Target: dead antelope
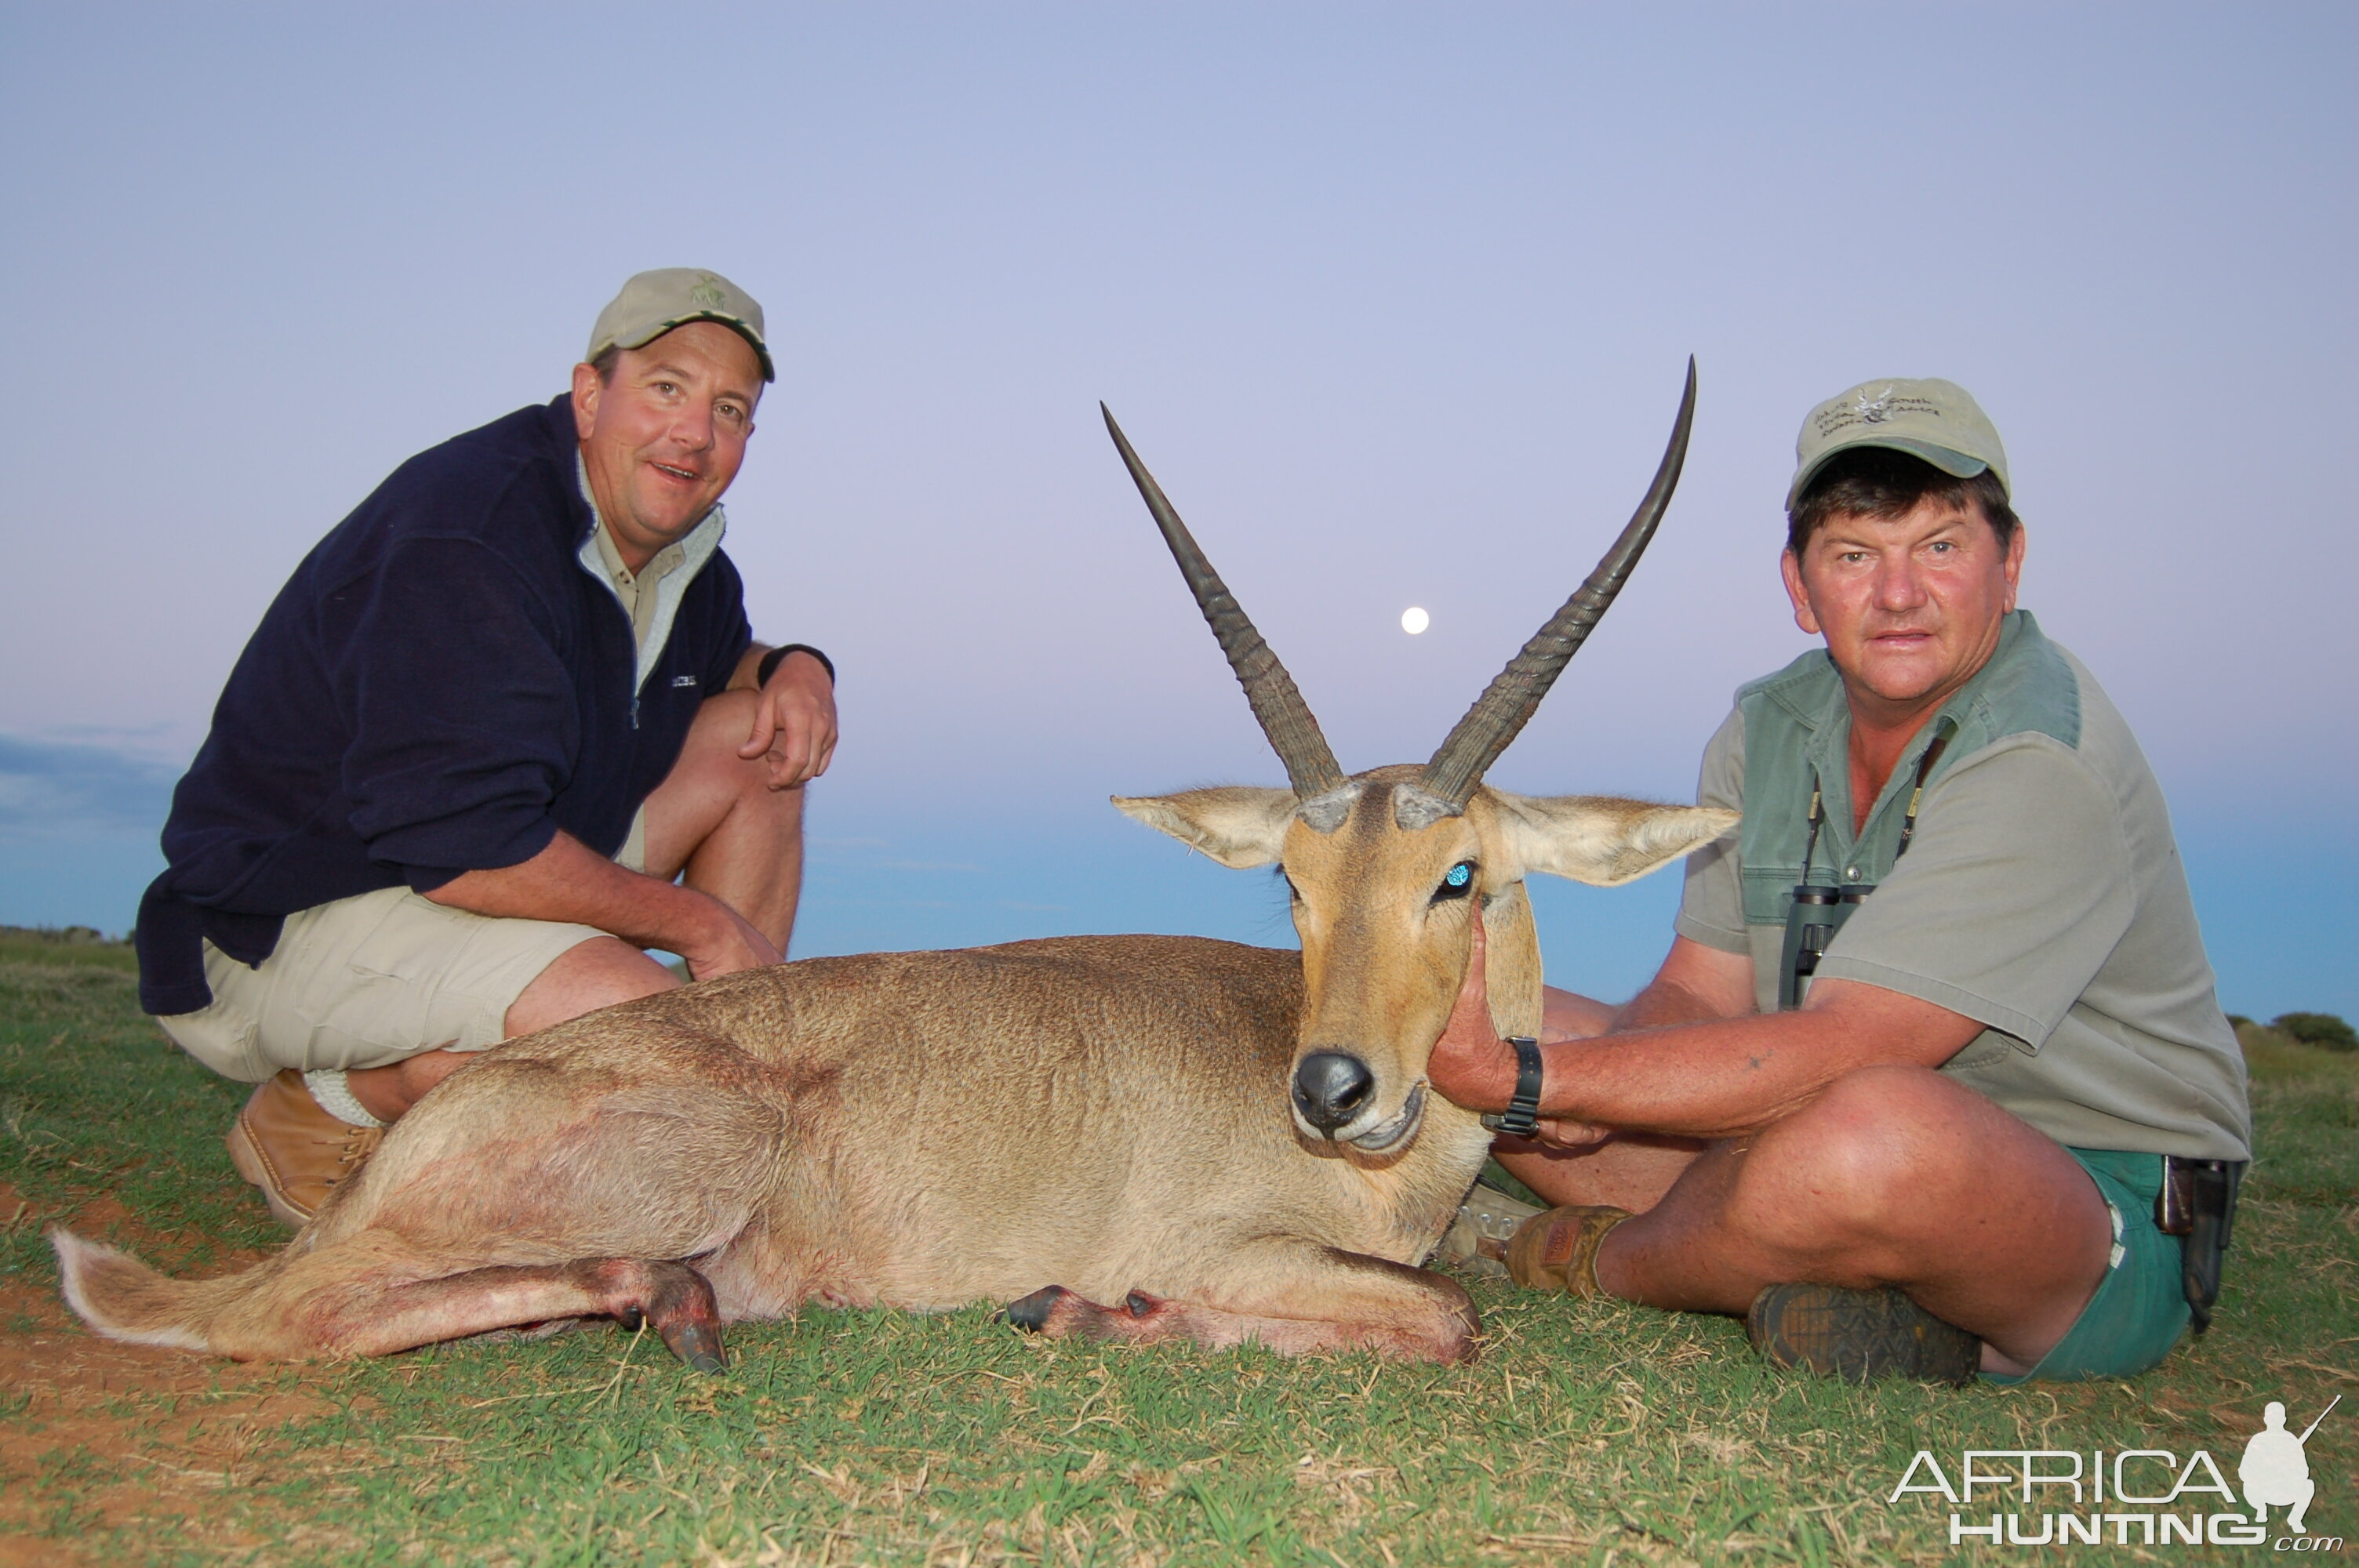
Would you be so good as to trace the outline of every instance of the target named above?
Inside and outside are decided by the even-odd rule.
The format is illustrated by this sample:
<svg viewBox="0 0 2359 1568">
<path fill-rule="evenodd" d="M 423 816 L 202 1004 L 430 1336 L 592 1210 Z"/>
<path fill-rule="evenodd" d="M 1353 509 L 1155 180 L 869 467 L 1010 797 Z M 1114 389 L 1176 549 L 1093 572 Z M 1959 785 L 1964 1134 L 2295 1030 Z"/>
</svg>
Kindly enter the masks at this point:
<svg viewBox="0 0 2359 1568">
<path fill-rule="evenodd" d="M 1115 801 L 1123 810 L 1236 868 L 1278 862 L 1292 889 L 1300 954 L 1167 936 L 1071 937 L 970 950 L 815 959 L 737 974 L 604 1011 L 489 1051 L 423 1099 L 277 1257 L 222 1279 L 170 1281 L 118 1250 L 55 1231 L 66 1299 L 94 1330 L 114 1338 L 247 1358 L 384 1354 L 469 1335 L 601 1315 L 652 1325 L 692 1366 L 723 1366 L 722 1323 L 788 1314 L 807 1302 L 933 1310 L 998 1300 L 1017 1325 L 1052 1334 L 1225 1346 L 1252 1338 L 1283 1353 L 1352 1347 L 1451 1362 L 1472 1355 L 1478 1320 L 1460 1285 L 1420 1268 L 1484 1160 L 1489 1139 L 1475 1116 L 1427 1093 L 1423 1071 L 1468 967 L 1473 903 L 1487 909 L 1490 1000 L 1503 1034 L 1537 1030 L 1542 969 L 1522 878 L 1537 870 L 1607 886 L 1629 881 L 1723 833 L 1730 814 L 1611 798 L 1510 796 L 1480 783 L 1624 582 L 1666 507 L 1682 462 L 1695 394 L 1692 364 L 1675 430 L 1646 501 L 1595 571 L 1504 670 L 1426 764 L 1343 775 L 1300 696 L 1108 416 L 1109 429 L 1288 773 L 1289 789 L 1223 788 Z"/>
</svg>

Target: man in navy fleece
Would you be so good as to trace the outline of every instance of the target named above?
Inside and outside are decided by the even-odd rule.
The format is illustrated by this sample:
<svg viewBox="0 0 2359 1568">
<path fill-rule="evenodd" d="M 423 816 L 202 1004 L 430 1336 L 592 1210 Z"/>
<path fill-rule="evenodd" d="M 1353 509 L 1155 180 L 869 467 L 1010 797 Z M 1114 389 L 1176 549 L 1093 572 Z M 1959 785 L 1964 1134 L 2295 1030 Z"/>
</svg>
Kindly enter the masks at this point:
<svg viewBox="0 0 2359 1568">
<path fill-rule="evenodd" d="M 832 665 L 814 649 L 753 641 L 718 503 L 742 464 L 762 387 L 775 377 L 757 303 L 717 274 L 678 267 L 636 275 L 601 315 L 569 394 L 458 437 L 407 461 L 300 563 L 237 662 L 163 832 L 168 867 L 144 896 L 137 925 L 143 1003 L 176 1043 L 219 1073 L 259 1086 L 228 1134 L 233 1159 L 283 1221 L 300 1224 L 411 1105 L 475 1050 L 679 981 L 641 949 L 677 952 L 699 979 L 781 960 L 800 884 L 803 785 L 827 769 L 837 738 Z"/>
</svg>

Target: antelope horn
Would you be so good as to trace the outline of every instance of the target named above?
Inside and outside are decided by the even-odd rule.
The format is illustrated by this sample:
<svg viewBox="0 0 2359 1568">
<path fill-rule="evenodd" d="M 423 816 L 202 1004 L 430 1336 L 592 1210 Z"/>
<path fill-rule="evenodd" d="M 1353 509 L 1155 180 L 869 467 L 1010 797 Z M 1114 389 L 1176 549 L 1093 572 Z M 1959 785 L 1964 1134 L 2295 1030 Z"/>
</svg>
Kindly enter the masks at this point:
<svg viewBox="0 0 2359 1568">
<path fill-rule="evenodd" d="M 1683 397 L 1669 441 L 1649 491 L 1624 531 L 1584 582 L 1502 670 L 1450 733 L 1426 766 L 1418 788 L 1439 807 L 1427 817 L 1460 813 L 1489 767 L 1518 734 L 1561 671 L 1614 600 L 1652 536 L 1680 477 L 1690 429 L 1696 393 L 1696 367 L 1690 355 Z"/>
<path fill-rule="evenodd" d="M 1343 773 L 1291 676 L 1255 628 L 1130 445 L 1110 411 L 1101 403 L 1107 428 L 1234 671 L 1264 732 L 1286 769 L 1296 796 L 1308 801 L 1345 783 Z"/>
</svg>

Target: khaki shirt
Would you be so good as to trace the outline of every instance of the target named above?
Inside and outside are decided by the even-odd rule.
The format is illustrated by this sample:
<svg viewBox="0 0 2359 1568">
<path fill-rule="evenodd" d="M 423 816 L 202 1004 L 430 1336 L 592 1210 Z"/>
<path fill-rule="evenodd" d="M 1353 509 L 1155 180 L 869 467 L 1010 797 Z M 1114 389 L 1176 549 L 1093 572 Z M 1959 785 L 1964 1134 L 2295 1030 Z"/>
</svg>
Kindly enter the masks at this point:
<svg viewBox="0 0 2359 1568">
<path fill-rule="evenodd" d="M 591 535 L 577 552 L 581 566 L 612 589 L 632 624 L 636 659 L 634 687 L 641 686 L 665 647 L 676 611 L 688 586 L 716 552 L 726 532 L 724 511 L 717 503 L 685 537 L 658 551 L 639 572 L 633 574 L 623 560 L 590 486 L 584 461 L 576 454 L 577 483 L 595 519 Z"/>
<path fill-rule="evenodd" d="M 1747 687 L 1704 753 L 1698 803 L 1744 811 L 1739 833 L 1690 857 L 1678 932 L 1707 946 L 1751 957 L 1760 1010 L 1776 1009 L 1786 914 L 1801 867 L 1814 774 L 1826 801 L 1811 880 L 1875 887 L 1829 945 L 1816 975 L 1854 979 L 1928 1000 L 1987 1026 L 1940 1069 L 2071 1147 L 2248 1159 L 2250 1123 L 2242 1054 L 2219 1004 L 2162 794 L 2125 723 L 2079 660 L 2045 638 L 2027 611 L 2010 614 L 1995 656 L 1941 710 L 1957 730 L 1930 775 L 1912 842 L 1894 858 L 1919 760 L 1940 723 L 1929 723 L 1909 746 L 1856 838 L 1848 795 L 1849 711 L 1838 674 L 1821 650 Z"/>
<path fill-rule="evenodd" d="M 601 515 L 592 534 L 605 578 L 632 620 L 635 644 L 643 658 L 661 599 L 660 586 L 664 579 L 681 565 L 686 557 L 682 545 L 675 543 L 658 552 L 641 571 L 634 575 L 622 557 L 606 524 Z"/>
</svg>

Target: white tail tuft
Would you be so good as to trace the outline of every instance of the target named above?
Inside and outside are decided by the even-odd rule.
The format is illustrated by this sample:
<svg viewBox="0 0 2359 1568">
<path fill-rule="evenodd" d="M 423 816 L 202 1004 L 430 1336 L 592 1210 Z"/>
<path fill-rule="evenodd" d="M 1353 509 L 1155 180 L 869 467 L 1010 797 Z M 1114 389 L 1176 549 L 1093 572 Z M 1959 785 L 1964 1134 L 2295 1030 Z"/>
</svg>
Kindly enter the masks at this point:
<svg viewBox="0 0 2359 1568">
<path fill-rule="evenodd" d="M 108 1272 L 150 1278 L 153 1272 L 135 1257 L 114 1247 L 80 1238 L 62 1227 L 53 1227 L 47 1233 L 59 1259 L 62 1292 L 68 1303 L 92 1330 L 104 1336 L 125 1342 L 180 1350 L 203 1351 L 210 1347 L 204 1336 L 180 1325 L 137 1330 L 108 1321 L 94 1305 L 88 1287 L 92 1273 Z"/>
</svg>

